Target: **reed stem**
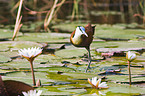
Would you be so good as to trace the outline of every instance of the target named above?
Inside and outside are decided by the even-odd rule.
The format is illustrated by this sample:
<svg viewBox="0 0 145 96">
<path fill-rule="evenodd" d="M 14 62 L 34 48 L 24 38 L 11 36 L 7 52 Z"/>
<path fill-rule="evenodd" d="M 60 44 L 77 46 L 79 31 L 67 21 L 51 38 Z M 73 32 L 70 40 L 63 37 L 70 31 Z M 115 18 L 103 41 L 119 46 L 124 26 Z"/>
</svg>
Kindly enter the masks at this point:
<svg viewBox="0 0 145 96">
<path fill-rule="evenodd" d="M 20 0 L 19 7 L 18 11 L 15 25 L 14 32 L 14 33 L 12 38 L 13 42 L 19 30 L 22 25 L 23 24 L 20 24 L 22 17 L 23 16 L 20 16 L 22 6 L 23 2 L 23 0 Z"/>
</svg>

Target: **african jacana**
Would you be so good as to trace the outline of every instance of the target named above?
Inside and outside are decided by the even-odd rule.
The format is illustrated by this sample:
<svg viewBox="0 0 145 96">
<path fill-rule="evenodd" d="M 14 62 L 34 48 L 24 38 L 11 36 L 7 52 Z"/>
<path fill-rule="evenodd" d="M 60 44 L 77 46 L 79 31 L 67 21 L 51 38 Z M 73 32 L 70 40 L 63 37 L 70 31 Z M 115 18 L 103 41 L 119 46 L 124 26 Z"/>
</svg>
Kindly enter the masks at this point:
<svg viewBox="0 0 145 96">
<path fill-rule="evenodd" d="M 87 71 L 90 67 L 91 61 L 90 46 L 91 42 L 92 44 L 94 32 L 95 28 L 95 26 L 91 26 L 91 25 L 89 22 L 85 27 L 85 28 L 81 26 L 78 26 L 75 31 L 73 31 L 71 35 L 70 40 L 73 45 L 77 47 L 85 47 L 87 49 L 88 53 L 88 65 L 86 71 L 87 73 Z"/>
</svg>

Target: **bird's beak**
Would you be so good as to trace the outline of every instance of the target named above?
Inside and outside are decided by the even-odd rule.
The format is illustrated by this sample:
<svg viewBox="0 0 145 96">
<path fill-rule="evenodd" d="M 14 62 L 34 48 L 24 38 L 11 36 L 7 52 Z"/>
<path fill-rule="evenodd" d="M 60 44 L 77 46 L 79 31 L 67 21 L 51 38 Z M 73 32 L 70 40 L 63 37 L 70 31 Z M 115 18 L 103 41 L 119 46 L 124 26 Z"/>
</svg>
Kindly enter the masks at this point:
<svg viewBox="0 0 145 96">
<path fill-rule="evenodd" d="M 81 26 L 80 26 L 76 28 L 80 28 L 79 29 L 82 33 L 83 34 L 87 37 L 88 37 L 88 35 L 85 31 L 85 28 Z"/>
<path fill-rule="evenodd" d="M 88 37 L 87 33 L 83 30 L 82 29 L 82 33 L 87 37 Z"/>
</svg>

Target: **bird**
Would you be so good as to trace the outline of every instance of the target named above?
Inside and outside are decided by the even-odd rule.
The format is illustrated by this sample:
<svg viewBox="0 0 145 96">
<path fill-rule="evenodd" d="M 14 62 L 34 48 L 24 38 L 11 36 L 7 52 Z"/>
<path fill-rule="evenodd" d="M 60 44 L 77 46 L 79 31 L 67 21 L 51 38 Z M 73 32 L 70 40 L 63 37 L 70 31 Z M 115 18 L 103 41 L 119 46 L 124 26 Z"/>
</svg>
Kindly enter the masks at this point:
<svg viewBox="0 0 145 96">
<path fill-rule="evenodd" d="M 95 26 L 92 26 L 91 23 L 88 23 L 85 27 L 79 26 L 72 32 L 70 38 L 70 42 L 76 47 L 82 47 L 86 48 L 86 49 L 88 52 L 88 65 L 85 71 L 86 73 L 88 69 L 90 69 L 91 60 L 90 47 L 91 42 L 92 44 L 94 32 L 95 30 Z"/>
</svg>

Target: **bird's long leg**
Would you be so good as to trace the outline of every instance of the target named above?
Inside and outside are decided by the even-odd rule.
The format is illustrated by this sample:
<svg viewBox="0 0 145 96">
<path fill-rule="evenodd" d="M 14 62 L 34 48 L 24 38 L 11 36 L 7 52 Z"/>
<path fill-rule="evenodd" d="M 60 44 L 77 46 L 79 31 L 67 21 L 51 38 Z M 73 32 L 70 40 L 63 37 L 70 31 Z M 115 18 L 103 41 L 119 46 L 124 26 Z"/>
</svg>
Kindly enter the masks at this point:
<svg viewBox="0 0 145 96">
<path fill-rule="evenodd" d="M 86 71 L 86 73 L 89 68 L 90 68 L 91 60 L 90 47 L 89 46 L 87 47 L 86 48 L 88 52 L 88 65 Z"/>
</svg>

